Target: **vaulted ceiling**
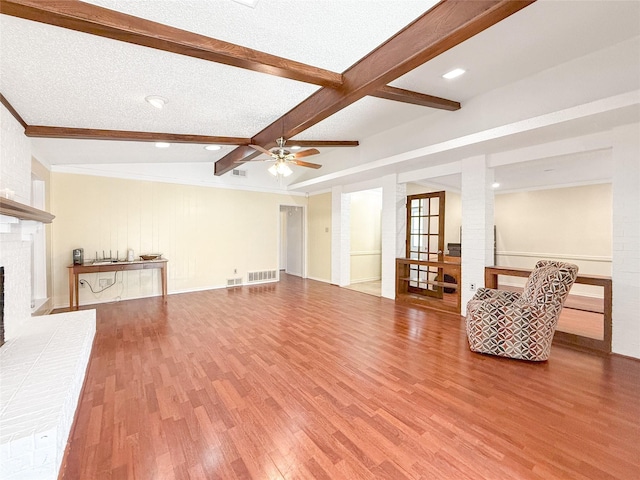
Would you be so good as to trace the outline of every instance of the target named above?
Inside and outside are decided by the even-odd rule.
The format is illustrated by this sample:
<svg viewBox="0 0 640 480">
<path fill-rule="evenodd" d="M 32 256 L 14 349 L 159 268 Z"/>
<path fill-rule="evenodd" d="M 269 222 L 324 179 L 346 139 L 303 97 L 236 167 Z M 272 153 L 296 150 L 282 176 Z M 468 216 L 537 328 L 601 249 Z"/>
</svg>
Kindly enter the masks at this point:
<svg viewBox="0 0 640 480">
<path fill-rule="evenodd" d="M 3 52 L 0 61 L 0 91 L 25 121 L 38 149 L 50 164 L 153 162 L 217 162 L 215 171 L 221 175 L 237 165 L 235 161 L 253 153 L 248 142 L 271 148 L 279 135 L 322 145 L 321 141 L 356 141 L 431 113 L 434 107 L 453 111 L 475 96 L 540 71 L 638 35 L 638 2 L 563 2 L 544 0 L 534 2 L 496 1 L 481 2 L 392 0 L 329 0 L 319 1 L 259 0 L 253 8 L 232 0 L 150 1 L 113 0 L 69 1 L 1 0 L 0 37 Z M 183 144 L 162 153 L 143 142 L 162 138 Z M 469 73 L 455 81 L 445 81 L 440 75 L 462 65 Z M 169 101 L 161 111 L 143 101 L 149 95 L 160 95 Z M 220 152 L 203 151 L 205 142 L 226 145 Z M 102 138 L 135 140 L 105 142 Z M 335 146 L 324 144 L 323 153 Z M 74 140 L 48 139 L 65 136 Z"/>
</svg>

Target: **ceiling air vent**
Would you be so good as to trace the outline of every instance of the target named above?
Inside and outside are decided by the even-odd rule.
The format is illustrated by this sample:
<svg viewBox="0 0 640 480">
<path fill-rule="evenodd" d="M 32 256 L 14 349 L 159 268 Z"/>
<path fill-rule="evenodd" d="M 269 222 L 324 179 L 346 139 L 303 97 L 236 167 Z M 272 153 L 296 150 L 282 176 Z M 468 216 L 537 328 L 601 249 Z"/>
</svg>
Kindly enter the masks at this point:
<svg viewBox="0 0 640 480">
<path fill-rule="evenodd" d="M 238 177 L 246 177 L 247 172 L 245 170 L 233 169 L 232 171 L 232 175 Z"/>
</svg>

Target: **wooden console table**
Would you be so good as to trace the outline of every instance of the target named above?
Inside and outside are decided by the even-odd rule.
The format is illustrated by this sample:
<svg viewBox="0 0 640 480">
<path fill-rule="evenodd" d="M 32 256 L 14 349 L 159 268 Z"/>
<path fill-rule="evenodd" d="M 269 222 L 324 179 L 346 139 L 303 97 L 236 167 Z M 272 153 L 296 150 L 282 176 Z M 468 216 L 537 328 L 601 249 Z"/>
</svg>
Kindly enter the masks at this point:
<svg viewBox="0 0 640 480">
<path fill-rule="evenodd" d="M 70 310 L 78 310 L 79 306 L 79 275 L 87 273 L 113 272 L 130 270 L 161 269 L 161 279 L 162 295 L 166 300 L 167 292 L 167 279 L 166 268 L 168 259 L 158 259 L 156 260 L 151 260 L 127 262 L 99 263 L 87 263 L 79 265 L 70 265 L 67 267 L 69 272 L 69 306 Z M 75 297 L 75 309 L 74 306 L 74 295 Z"/>
</svg>

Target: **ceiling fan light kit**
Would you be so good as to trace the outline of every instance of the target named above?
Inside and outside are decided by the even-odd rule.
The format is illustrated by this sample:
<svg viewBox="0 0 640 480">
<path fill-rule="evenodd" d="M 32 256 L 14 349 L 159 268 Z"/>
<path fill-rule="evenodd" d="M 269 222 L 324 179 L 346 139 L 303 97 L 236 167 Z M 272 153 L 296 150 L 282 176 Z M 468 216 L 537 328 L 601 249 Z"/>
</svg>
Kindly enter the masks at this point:
<svg viewBox="0 0 640 480">
<path fill-rule="evenodd" d="M 290 176 L 293 172 L 289 166 L 287 165 L 285 161 L 278 161 L 267 170 L 274 176 L 280 176 L 286 177 Z"/>
<path fill-rule="evenodd" d="M 276 140 L 277 148 L 272 151 L 270 151 L 261 146 L 252 144 L 248 145 L 255 150 L 271 157 L 268 161 L 273 161 L 277 162 L 267 170 L 274 176 L 282 176 L 286 177 L 293 173 L 289 164 L 310 168 L 317 169 L 322 165 L 302 161 L 298 159 L 309 156 L 319 154 L 319 150 L 313 148 L 295 153 L 290 152 L 284 148 L 286 141 L 283 136 Z M 244 163 L 244 160 L 239 160 L 235 163 Z M 246 161 L 251 161 L 251 158 Z"/>
</svg>

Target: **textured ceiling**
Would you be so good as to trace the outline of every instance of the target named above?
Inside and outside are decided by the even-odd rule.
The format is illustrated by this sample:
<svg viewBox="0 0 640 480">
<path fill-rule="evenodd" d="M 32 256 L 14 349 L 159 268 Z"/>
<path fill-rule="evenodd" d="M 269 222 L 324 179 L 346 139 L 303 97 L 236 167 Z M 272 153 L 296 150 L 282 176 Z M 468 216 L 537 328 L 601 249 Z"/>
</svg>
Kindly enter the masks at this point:
<svg viewBox="0 0 640 480">
<path fill-rule="evenodd" d="M 11 17 L 0 15 L 0 90 L 29 124 L 37 125 L 251 137 L 313 93 L 317 86 L 164 52 Z M 340 73 L 430 8 L 436 1 L 390 0 L 259 0 L 254 9 L 230 0 L 92 0 L 94 4 Z M 573 59 L 640 35 L 640 1 L 539 1 L 391 83 L 393 85 L 458 101 L 464 104 L 477 96 Z M 229 152 L 233 146 L 218 152 L 204 152 L 201 146 L 187 145 L 160 152 L 146 143 L 34 139 L 34 147 L 44 160 L 52 164 L 159 162 L 212 162 Z M 379 132 L 440 112 L 423 107 L 366 97 L 298 135 L 298 139 L 363 140 Z M 151 94 L 164 96 L 170 101 L 162 111 L 154 109 L 143 100 Z M 444 81 L 440 75 L 455 67 L 466 67 L 467 75 L 453 81 Z M 313 159 L 322 164 L 324 154 Z"/>
</svg>

